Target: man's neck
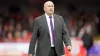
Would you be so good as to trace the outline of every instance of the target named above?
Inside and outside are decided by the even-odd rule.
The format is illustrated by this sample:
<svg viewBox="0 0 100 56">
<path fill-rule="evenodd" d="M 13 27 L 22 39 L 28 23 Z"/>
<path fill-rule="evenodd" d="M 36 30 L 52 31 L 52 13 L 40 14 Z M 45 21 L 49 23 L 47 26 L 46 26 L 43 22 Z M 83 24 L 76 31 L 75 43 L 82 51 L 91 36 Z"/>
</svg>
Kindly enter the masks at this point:
<svg viewBox="0 0 100 56">
<path fill-rule="evenodd" d="M 51 16 L 54 14 L 49 14 L 45 13 L 46 15 Z"/>
</svg>

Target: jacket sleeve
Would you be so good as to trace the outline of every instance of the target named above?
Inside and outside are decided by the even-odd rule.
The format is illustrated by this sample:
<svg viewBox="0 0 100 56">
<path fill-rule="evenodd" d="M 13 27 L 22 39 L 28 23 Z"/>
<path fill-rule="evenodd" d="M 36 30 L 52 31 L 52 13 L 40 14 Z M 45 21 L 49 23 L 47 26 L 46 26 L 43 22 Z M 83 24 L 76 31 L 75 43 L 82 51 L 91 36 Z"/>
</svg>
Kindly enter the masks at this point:
<svg viewBox="0 0 100 56">
<path fill-rule="evenodd" d="M 62 38 L 66 47 L 69 46 L 71 46 L 71 41 L 69 35 L 69 33 L 64 22 L 63 18 L 61 16 L 62 22 Z"/>
<path fill-rule="evenodd" d="M 35 18 L 33 25 L 33 31 L 32 35 L 29 46 L 29 50 L 28 54 L 30 54 L 34 55 L 35 53 L 35 48 L 36 42 L 38 35 L 38 24 L 36 19 Z"/>
</svg>

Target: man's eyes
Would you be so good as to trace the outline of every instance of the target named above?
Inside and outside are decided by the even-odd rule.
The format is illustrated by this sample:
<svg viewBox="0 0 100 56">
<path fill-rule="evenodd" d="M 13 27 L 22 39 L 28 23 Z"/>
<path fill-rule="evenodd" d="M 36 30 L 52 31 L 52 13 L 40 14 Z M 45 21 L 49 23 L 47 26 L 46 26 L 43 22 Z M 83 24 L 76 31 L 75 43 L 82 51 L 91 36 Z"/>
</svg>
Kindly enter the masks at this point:
<svg viewBox="0 0 100 56">
<path fill-rule="evenodd" d="M 50 7 L 54 7 L 52 6 L 47 6 Z"/>
</svg>

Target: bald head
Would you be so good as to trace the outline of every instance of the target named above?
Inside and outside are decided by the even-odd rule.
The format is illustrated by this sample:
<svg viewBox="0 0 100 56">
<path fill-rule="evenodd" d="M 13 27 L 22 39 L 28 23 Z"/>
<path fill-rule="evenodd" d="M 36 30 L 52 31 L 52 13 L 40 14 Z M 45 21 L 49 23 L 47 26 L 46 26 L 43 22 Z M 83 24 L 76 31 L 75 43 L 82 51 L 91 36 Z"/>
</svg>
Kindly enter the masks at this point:
<svg viewBox="0 0 100 56">
<path fill-rule="evenodd" d="M 45 13 L 49 15 L 53 15 L 54 11 L 54 5 L 52 1 L 48 1 L 44 3 L 44 9 Z"/>
<path fill-rule="evenodd" d="M 54 5 L 52 1 L 48 1 L 44 3 L 44 7 L 49 4 L 53 4 Z"/>
</svg>

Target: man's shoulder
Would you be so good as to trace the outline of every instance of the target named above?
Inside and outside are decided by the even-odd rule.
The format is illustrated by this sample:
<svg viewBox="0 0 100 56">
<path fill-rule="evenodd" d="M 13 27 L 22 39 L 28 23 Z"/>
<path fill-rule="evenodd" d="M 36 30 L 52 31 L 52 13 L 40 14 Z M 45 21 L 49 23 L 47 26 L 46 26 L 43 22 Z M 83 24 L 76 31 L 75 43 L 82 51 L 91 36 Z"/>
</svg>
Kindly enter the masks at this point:
<svg viewBox="0 0 100 56">
<path fill-rule="evenodd" d="M 36 21 L 40 20 L 44 15 L 41 15 L 37 17 L 36 16 L 35 21 Z"/>
<path fill-rule="evenodd" d="M 59 20 L 63 20 L 63 17 L 59 15 L 55 14 L 54 13 L 54 17 L 58 18 Z"/>
<path fill-rule="evenodd" d="M 63 17 L 59 15 L 57 15 L 59 14 L 54 14 L 54 16 L 59 17 Z"/>
</svg>

